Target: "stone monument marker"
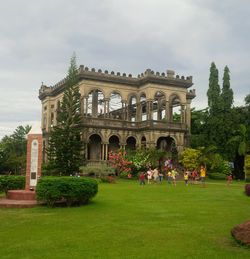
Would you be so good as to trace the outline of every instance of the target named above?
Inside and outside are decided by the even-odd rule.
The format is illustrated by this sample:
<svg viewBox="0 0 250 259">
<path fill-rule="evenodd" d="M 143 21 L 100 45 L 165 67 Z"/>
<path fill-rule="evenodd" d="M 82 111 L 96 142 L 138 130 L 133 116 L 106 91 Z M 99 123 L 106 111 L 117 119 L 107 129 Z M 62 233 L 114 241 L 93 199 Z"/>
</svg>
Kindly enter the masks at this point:
<svg viewBox="0 0 250 259">
<path fill-rule="evenodd" d="M 26 173 L 26 182 L 25 189 L 28 190 L 34 190 L 37 184 L 38 179 L 41 177 L 42 152 L 42 132 L 40 126 L 41 125 L 34 125 L 30 131 L 27 136 L 27 152 Z"/>
</svg>

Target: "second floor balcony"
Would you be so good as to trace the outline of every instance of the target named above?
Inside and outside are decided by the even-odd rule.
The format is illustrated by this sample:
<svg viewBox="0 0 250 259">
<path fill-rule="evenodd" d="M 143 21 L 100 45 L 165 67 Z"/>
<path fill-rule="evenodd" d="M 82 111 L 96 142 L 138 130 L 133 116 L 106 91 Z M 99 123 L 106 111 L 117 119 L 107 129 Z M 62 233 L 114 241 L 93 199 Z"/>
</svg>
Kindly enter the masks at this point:
<svg viewBox="0 0 250 259">
<path fill-rule="evenodd" d="M 185 123 L 175 122 L 169 122 L 164 120 L 158 121 L 160 120 L 148 120 L 137 122 L 120 120 L 107 118 L 94 118 L 84 117 L 83 120 L 82 126 L 84 127 L 105 128 L 115 129 L 134 130 L 159 130 L 184 131 L 188 130 L 187 126 Z"/>
</svg>

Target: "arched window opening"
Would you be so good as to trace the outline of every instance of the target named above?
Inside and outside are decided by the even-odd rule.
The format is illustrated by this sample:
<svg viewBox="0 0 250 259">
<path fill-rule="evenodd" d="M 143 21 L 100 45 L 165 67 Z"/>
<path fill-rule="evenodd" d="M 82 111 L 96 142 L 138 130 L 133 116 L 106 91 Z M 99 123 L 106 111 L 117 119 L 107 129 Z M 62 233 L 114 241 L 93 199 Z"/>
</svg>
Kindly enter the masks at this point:
<svg viewBox="0 0 250 259">
<path fill-rule="evenodd" d="M 92 90 L 89 94 L 87 100 L 87 114 L 88 116 L 97 117 L 103 117 L 104 115 L 104 96 L 101 90 L 95 89 L 97 90 Z"/>
<path fill-rule="evenodd" d="M 128 117 L 129 121 L 133 121 L 132 122 L 136 121 L 137 107 L 137 103 L 136 96 L 131 96 L 129 100 L 128 109 Z"/>
<path fill-rule="evenodd" d="M 120 94 L 116 92 L 112 92 L 110 96 L 109 107 L 109 117 L 113 119 L 122 119 L 122 112 L 123 114 L 122 105 L 122 99 Z"/>
<path fill-rule="evenodd" d="M 172 122 L 176 122 L 180 123 L 182 121 L 182 117 L 181 104 L 179 97 L 176 95 L 171 98 L 170 107 L 170 114 L 171 118 L 170 118 Z"/>
<path fill-rule="evenodd" d="M 119 138 L 115 135 L 114 135 L 110 137 L 109 140 L 109 146 L 108 150 L 109 152 L 111 151 L 115 151 L 119 150 L 120 146 L 119 142 Z"/>
<path fill-rule="evenodd" d="M 153 104 L 153 120 L 162 120 L 166 119 L 166 100 L 165 96 L 162 92 L 158 91 L 155 94 Z"/>
<path fill-rule="evenodd" d="M 147 110 L 146 95 L 144 94 L 143 93 L 140 97 L 140 120 L 143 121 L 147 120 Z"/>
</svg>

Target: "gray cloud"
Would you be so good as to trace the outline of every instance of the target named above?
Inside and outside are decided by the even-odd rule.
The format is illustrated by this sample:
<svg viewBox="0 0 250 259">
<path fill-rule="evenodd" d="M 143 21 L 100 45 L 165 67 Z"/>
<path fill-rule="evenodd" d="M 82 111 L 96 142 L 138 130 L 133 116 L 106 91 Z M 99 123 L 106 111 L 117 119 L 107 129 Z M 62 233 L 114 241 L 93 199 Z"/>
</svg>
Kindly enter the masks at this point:
<svg viewBox="0 0 250 259">
<path fill-rule="evenodd" d="M 193 75 L 197 96 L 192 105 L 204 109 L 207 101 L 206 96 L 210 65 L 213 60 L 219 69 L 222 79 L 224 66 L 228 65 L 231 71 L 231 84 L 235 94 L 235 105 L 241 105 L 245 96 L 249 93 L 248 78 L 250 63 L 250 54 L 249 50 L 250 40 L 248 33 L 250 22 L 248 18 L 250 9 L 250 1 L 244 0 L 239 3 L 232 0 L 223 1 L 207 0 L 170 1 L 166 0 L 117 1 L 113 0 L 80 0 L 30 1 L 11 0 L 1 1 L 0 34 L 0 138 L 5 134 L 10 134 L 16 126 L 26 121 L 35 121 L 40 120 L 40 102 L 37 97 L 39 88 L 42 81 L 51 86 L 65 76 L 71 56 L 74 50 L 77 55 L 78 63 L 93 67 L 135 74 L 142 72 L 147 68 L 162 72 L 168 69 L 174 69 L 179 75 Z"/>
</svg>

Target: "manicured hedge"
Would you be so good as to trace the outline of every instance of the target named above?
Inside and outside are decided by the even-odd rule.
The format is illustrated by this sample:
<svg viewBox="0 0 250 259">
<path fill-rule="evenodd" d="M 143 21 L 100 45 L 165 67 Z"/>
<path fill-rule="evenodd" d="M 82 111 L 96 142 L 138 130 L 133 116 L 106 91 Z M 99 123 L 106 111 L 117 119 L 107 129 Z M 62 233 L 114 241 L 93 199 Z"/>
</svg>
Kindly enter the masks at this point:
<svg viewBox="0 0 250 259">
<path fill-rule="evenodd" d="M 98 190 L 98 183 L 93 179 L 86 178 L 82 177 L 42 177 L 39 181 L 36 188 L 36 192 L 37 200 L 44 201 L 49 206 L 53 206 L 57 203 L 65 203 L 69 206 L 86 204 L 87 202 L 97 194 Z"/>
<path fill-rule="evenodd" d="M 225 180 L 226 179 L 226 175 L 221 173 L 211 173 L 207 176 L 211 179 L 218 180 Z"/>
<path fill-rule="evenodd" d="M 24 189 L 25 187 L 25 176 L 15 176 L 9 175 L 11 176 L 0 176 L 0 192 L 5 192 L 7 195 L 8 190 L 13 190 Z"/>
</svg>

